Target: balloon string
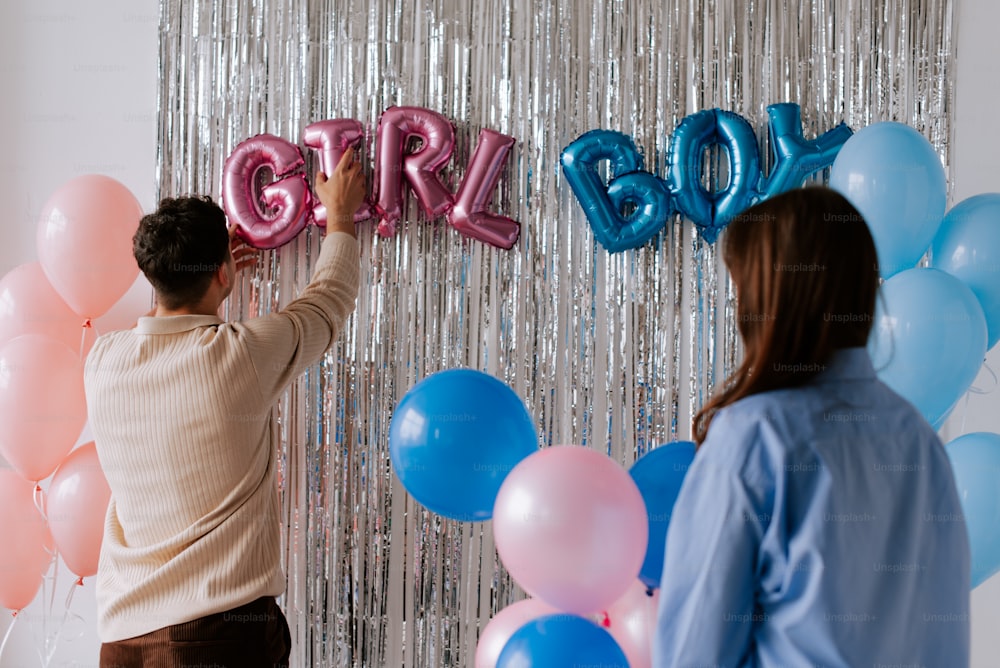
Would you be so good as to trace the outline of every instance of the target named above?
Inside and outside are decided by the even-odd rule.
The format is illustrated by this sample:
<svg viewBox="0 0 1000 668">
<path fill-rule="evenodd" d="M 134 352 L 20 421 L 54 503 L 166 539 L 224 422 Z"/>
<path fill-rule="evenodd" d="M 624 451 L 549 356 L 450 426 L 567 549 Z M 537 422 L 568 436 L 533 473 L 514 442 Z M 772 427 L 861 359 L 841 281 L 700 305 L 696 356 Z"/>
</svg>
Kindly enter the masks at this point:
<svg viewBox="0 0 1000 668">
<path fill-rule="evenodd" d="M 36 483 L 33 493 L 33 503 L 43 519 L 47 521 L 47 515 L 44 508 L 44 500 L 42 487 Z"/>
<path fill-rule="evenodd" d="M 49 635 L 49 624 L 53 611 L 58 582 L 58 551 L 54 544 L 51 550 L 46 546 L 46 550 L 51 556 L 51 563 L 42 582 L 42 601 L 47 601 L 47 605 L 43 605 L 42 624 L 42 643 L 38 650 L 39 656 L 43 667 L 47 667 L 50 663 L 54 652 L 54 645 Z"/>
<path fill-rule="evenodd" d="M 966 423 L 969 411 L 969 405 L 971 397 L 974 394 L 982 396 L 991 394 L 996 388 L 1000 382 L 995 372 L 984 359 L 982 369 L 985 370 L 992 382 L 991 386 L 985 389 L 974 386 L 970 387 L 964 396 L 961 424 L 959 433 L 963 435 L 966 431 Z"/>
<path fill-rule="evenodd" d="M 966 422 L 968 415 L 970 398 L 971 400 L 972 391 L 971 389 L 965 393 L 963 403 L 961 421 L 959 432 L 960 435 L 966 433 Z"/>
<path fill-rule="evenodd" d="M 12 620 L 5 633 L 2 642 L 0 642 L 0 665 L 2 665 L 2 658 L 9 639 L 18 618 L 18 610 L 14 610 L 12 613 Z"/>
<path fill-rule="evenodd" d="M 969 392 L 980 395 L 987 395 L 993 392 L 997 387 L 1000 382 L 997 375 L 985 360 L 981 368 L 986 371 L 992 381 L 991 386 L 986 389 L 979 388 L 974 386 L 969 388 Z"/>
<path fill-rule="evenodd" d="M 77 587 L 82 586 L 83 584 L 83 577 L 78 577 L 74 582 L 67 594 L 65 603 L 66 613 L 68 615 L 70 606 L 71 606 Z M 64 619 L 65 621 L 65 614 Z"/>
<path fill-rule="evenodd" d="M 63 615 L 58 627 L 51 639 L 46 636 L 45 643 L 46 655 L 43 660 L 43 666 L 47 667 L 51 663 L 66 625 L 71 615 L 83 622 L 83 618 L 71 612 L 71 607 L 77 587 L 83 585 L 83 577 L 78 577 L 71 586 L 67 594 Z"/>
<path fill-rule="evenodd" d="M 86 342 L 86 338 L 88 330 L 93 328 L 92 320 L 87 317 L 82 325 L 81 332 L 81 338 L 79 355 L 81 359 L 84 357 L 84 353 Z"/>
</svg>

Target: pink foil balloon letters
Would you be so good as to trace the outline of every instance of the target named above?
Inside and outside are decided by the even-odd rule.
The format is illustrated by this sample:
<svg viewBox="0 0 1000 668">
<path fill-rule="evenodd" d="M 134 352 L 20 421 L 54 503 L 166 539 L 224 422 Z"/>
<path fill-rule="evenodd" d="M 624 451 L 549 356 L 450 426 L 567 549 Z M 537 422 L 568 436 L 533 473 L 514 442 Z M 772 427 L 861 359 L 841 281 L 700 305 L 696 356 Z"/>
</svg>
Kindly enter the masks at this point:
<svg viewBox="0 0 1000 668">
<path fill-rule="evenodd" d="M 457 193 L 452 193 L 442 180 L 441 172 L 453 156 L 455 141 L 453 126 L 447 118 L 431 110 L 414 107 L 393 107 L 384 111 L 377 126 L 374 174 L 375 195 L 372 204 L 365 204 L 355 213 L 355 222 L 378 216 L 378 234 L 391 237 L 404 212 L 404 188 L 410 188 L 428 217 L 444 216 L 463 235 L 509 250 L 519 238 L 520 225 L 513 219 L 490 212 L 488 208 L 515 139 L 488 129 L 482 130 Z M 225 162 L 223 181 L 223 202 L 226 213 L 238 227 L 238 235 L 257 248 L 273 249 L 291 241 L 311 221 L 322 227 L 326 225 L 326 209 L 312 198 L 304 173 L 294 173 L 306 163 L 301 150 L 289 141 L 264 133 L 240 143 Z M 331 174 L 349 146 L 364 143 L 365 133 L 362 123 L 353 119 L 333 119 L 312 123 L 303 130 L 302 145 L 316 151 L 320 172 Z M 261 173 L 268 168 L 277 180 L 261 187 Z"/>
<path fill-rule="evenodd" d="M 406 179 L 428 216 L 440 216 L 452 207 L 452 195 L 440 180 L 439 173 L 450 159 L 454 148 L 454 132 L 450 122 L 441 115 L 426 109 L 411 107 L 392 107 L 382 114 L 377 131 L 378 157 L 376 176 L 378 191 L 377 209 L 381 217 L 377 231 L 384 236 L 391 236 L 402 213 L 403 201 L 402 176 Z M 408 152 L 408 145 L 414 137 L 422 142 L 414 151 Z"/>
<path fill-rule="evenodd" d="M 353 144 L 360 143 L 364 137 L 364 131 L 361 123 L 353 119 L 335 119 L 321 121 L 310 124 L 303 132 L 303 143 L 306 147 L 317 149 L 320 169 L 325 175 L 330 175 L 341 159 L 347 148 Z M 313 209 L 313 219 L 318 226 L 325 227 L 327 218 L 325 207 L 317 202 Z M 366 220 L 372 216 L 370 205 L 364 204 L 355 215 L 355 222 Z"/>
<path fill-rule="evenodd" d="M 227 215 L 238 227 L 239 236 L 255 247 L 266 249 L 276 248 L 287 243 L 300 233 L 309 220 L 311 198 L 308 184 L 302 174 L 290 174 L 305 163 L 298 147 L 274 135 L 262 134 L 247 140 L 238 145 L 225 163 L 222 190 L 223 204 Z M 265 168 L 270 168 L 280 180 L 257 189 L 258 173 Z"/>
<path fill-rule="evenodd" d="M 476 148 L 470 160 L 465 177 L 456 196 L 454 205 L 449 214 L 449 222 L 463 234 L 502 248 L 511 249 L 518 238 L 520 229 L 518 223 L 510 218 L 489 213 L 486 208 L 497 184 L 514 138 L 484 128 L 480 134 Z"/>
</svg>

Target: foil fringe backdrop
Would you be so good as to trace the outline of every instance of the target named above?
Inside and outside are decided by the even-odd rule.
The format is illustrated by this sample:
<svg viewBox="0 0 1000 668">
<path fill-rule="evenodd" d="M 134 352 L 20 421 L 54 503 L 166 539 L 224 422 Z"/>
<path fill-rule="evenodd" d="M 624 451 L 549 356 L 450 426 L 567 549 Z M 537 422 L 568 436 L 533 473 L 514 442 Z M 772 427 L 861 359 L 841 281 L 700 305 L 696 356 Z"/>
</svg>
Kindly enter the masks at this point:
<svg viewBox="0 0 1000 668">
<path fill-rule="evenodd" d="M 418 379 L 441 369 L 469 365 L 509 382 L 535 416 L 543 445 L 577 443 L 605 451 L 625 467 L 657 444 L 690 437 L 691 416 L 740 359 L 733 292 L 716 248 L 699 241 L 689 222 L 674 220 L 646 247 L 611 256 L 596 244 L 581 209 L 560 176 L 559 155 L 564 146 L 590 128 L 615 129 L 634 137 L 653 172 L 663 175 L 669 136 L 684 115 L 717 106 L 744 115 L 755 128 L 766 164 L 766 105 L 786 101 L 800 103 L 807 138 L 845 121 L 855 129 L 885 119 L 908 123 L 927 136 L 948 164 L 954 54 L 953 1 L 763 0 L 560 1 L 350 0 L 161 0 L 158 180 L 160 196 L 220 192 L 223 161 L 240 140 L 267 131 L 299 144 L 303 127 L 316 120 L 350 117 L 366 125 L 369 157 L 379 114 L 391 105 L 425 106 L 454 120 L 456 152 L 444 175 L 455 190 L 481 127 L 491 128 L 517 138 L 494 204 L 497 211 L 521 221 L 522 237 L 509 253 L 464 238 L 443 221 L 427 222 L 412 201 L 395 237 L 377 238 L 370 223 L 359 226 L 363 269 L 358 308 L 332 352 L 287 391 L 279 405 L 287 590 L 283 601 L 292 628 L 295 666 L 471 666 L 479 633 L 493 613 L 523 595 L 498 562 L 489 524 L 462 524 L 427 513 L 407 495 L 391 472 L 387 451 L 388 427 L 395 404 Z M 312 227 L 287 246 L 268 252 L 228 306 L 233 319 L 267 313 L 288 302 L 308 281 L 321 238 Z M 726 182 L 718 151 L 707 160 L 709 182 Z"/>
</svg>

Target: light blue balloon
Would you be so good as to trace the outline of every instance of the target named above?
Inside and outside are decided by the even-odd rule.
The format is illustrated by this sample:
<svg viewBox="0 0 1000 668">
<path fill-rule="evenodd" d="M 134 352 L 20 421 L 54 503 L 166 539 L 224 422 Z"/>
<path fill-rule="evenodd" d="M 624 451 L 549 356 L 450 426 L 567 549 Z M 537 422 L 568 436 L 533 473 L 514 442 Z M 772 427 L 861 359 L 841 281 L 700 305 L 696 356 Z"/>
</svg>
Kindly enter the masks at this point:
<svg viewBox="0 0 1000 668">
<path fill-rule="evenodd" d="M 942 221 L 946 204 L 946 176 L 939 157 L 930 142 L 914 129 L 904 124 L 893 122 L 882 122 L 863 128 L 848 139 L 841 148 L 832 166 L 829 185 L 842 194 L 857 208 L 869 225 L 879 258 L 879 270 L 882 277 L 887 278 L 903 270 L 914 267 L 926 251 Z"/>
<path fill-rule="evenodd" d="M 491 518 L 496 496 L 503 481 L 516 464 L 539 449 L 537 433 L 532 419 L 521 400 L 509 386 L 488 374 L 472 369 L 452 369 L 433 374 L 419 382 L 404 395 L 390 421 L 389 452 L 394 471 L 408 492 L 428 509 L 448 518 L 465 521 L 483 521 Z"/>
<path fill-rule="evenodd" d="M 1000 338 L 1000 193 L 987 193 L 968 198 L 954 206 L 945 216 L 931 246 L 931 266 L 947 272 L 957 277 L 970 287 L 979 300 L 985 314 L 988 328 L 988 348 L 992 348 Z"/>
<path fill-rule="evenodd" d="M 978 301 L 970 289 L 957 278 L 937 269 L 917 268 L 900 272 L 882 284 L 869 344 L 869 351 L 880 379 L 915 406 L 932 425 L 939 424 L 970 386 L 982 365 L 986 350 L 986 321 Z"/>
<path fill-rule="evenodd" d="M 572 614 L 555 614 L 540 617 L 526 624 L 513 633 L 503 648 L 496 662 L 497 668 L 576 668 L 582 666 L 599 666 L 603 668 L 628 668 L 628 661 L 623 651 L 610 633 L 590 620 Z"/>
<path fill-rule="evenodd" d="M 945 445 L 952 466 L 969 536 L 971 556 L 971 587 L 976 587 L 1000 570 L 1000 435 L 987 432 L 977 432 L 962 435 Z"/>
</svg>

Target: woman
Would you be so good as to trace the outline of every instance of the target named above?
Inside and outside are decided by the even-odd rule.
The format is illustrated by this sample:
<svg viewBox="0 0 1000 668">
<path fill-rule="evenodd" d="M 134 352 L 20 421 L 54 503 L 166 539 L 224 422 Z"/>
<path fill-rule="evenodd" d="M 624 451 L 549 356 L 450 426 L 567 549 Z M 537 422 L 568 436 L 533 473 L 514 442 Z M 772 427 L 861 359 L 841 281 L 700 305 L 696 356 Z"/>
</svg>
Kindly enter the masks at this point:
<svg viewBox="0 0 1000 668">
<path fill-rule="evenodd" d="M 969 546 L 952 472 L 941 441 L 919 412 L 878 380 L 865 347 L 872 324 L 878 285 L 877 253 L 864 220 L 846 199 L 830 189 L 814 187 L 787 192 L 747 210 L 727 227 L 723 254 L 736 288 L 745 359 L 724 387 L 695 417 L 694 430 L 699 449 L 674 507 L 667 540 L 654 652 L 656 666 L 876 667 L 881 666 L 968 666 L 969 649 Z"/>
</svg>

